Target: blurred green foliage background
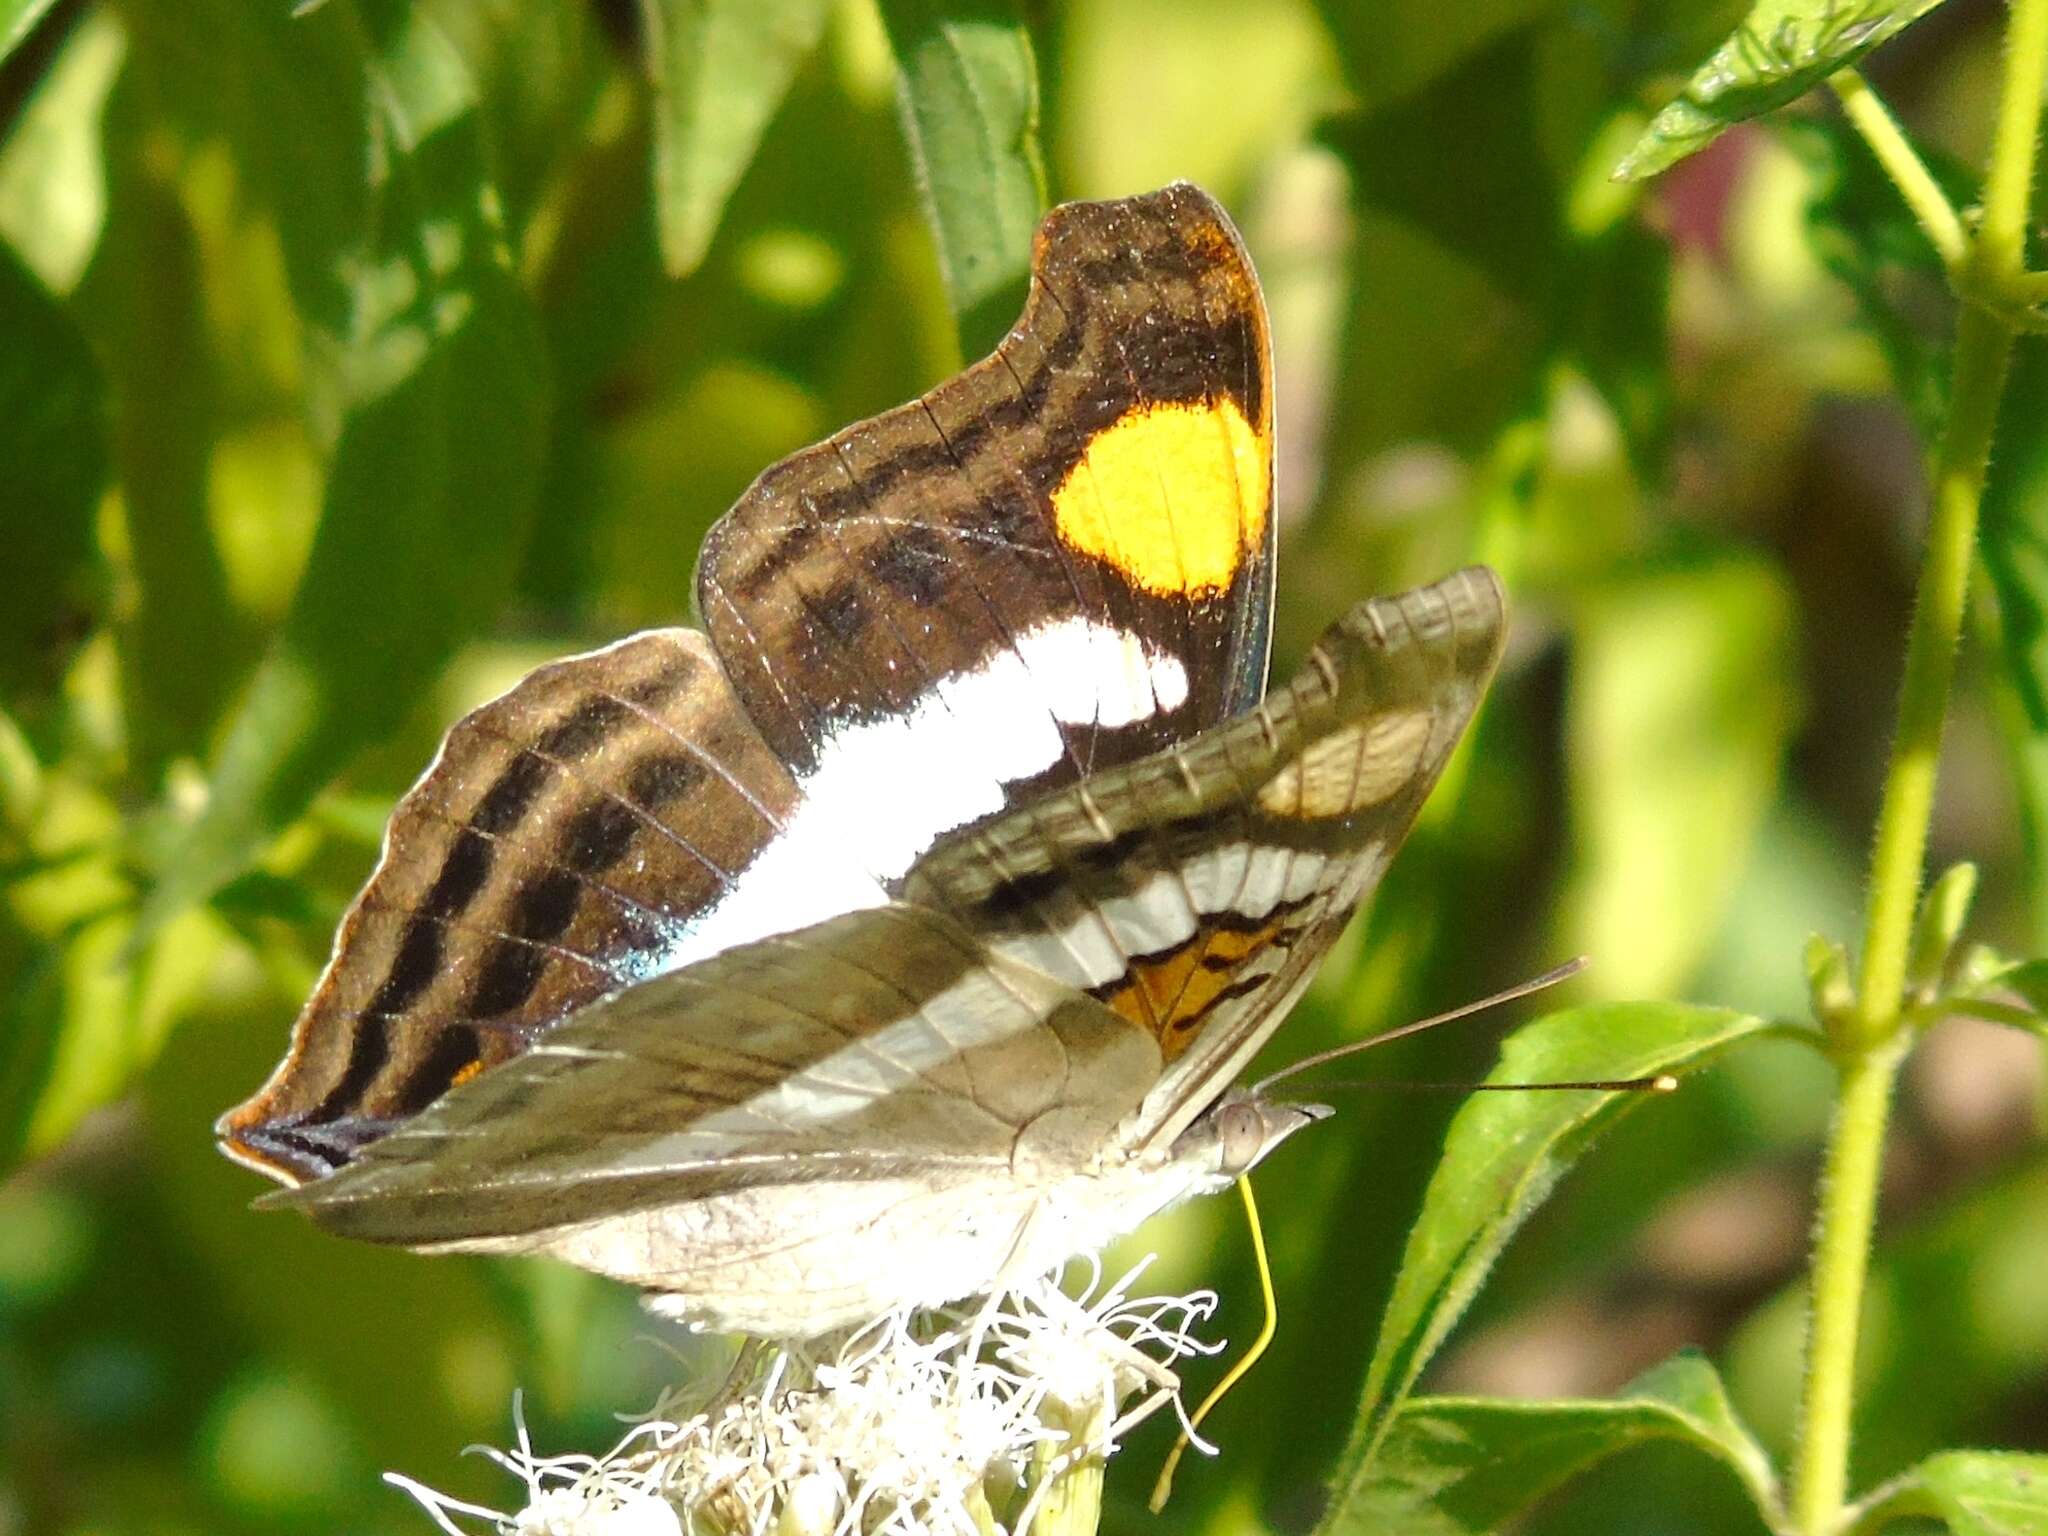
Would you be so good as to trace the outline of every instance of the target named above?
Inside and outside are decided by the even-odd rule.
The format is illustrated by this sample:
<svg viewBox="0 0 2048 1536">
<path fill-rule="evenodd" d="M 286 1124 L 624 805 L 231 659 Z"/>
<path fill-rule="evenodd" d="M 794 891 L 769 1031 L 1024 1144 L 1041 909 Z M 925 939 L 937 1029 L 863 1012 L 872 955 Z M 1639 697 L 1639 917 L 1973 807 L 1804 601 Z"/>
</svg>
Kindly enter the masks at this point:
<svg viewBox="0 0 2048 1536">
<path fill-rule="evenodd" d="M 1044 176 L 1054 200 L 1199 181 L 1240 219 L 1274 312 L 1281 441 L 1280 666 L 1344 604 L 1483 557 L 1503 568 L 1517 603 L 1514 642 L 1468 761 L 1273 1051 L 1280 1060 L 1476 994 L 1578 950 L 1596 961 L 1568 997 L 1676 997 L 1798 1015 L 1806 933 L 1851 937 L 1890 719 L 1951 312 L 1932 256 L 1855 140 L 1819 105 L 1733 133 L 1646 191 L 1607 178 L 1652 111 L 1741 16 L 1726 1 L 1094 0 L 1004 8 L 779 0 L 780 52 L 721 55 L 716 3 L 332 0 L 295 20 L 280 0 L 0 0 L 0 888 L 0 1532 L 423 1530 L 383 1468 L 491 1502 L 513 1493 L 464 1443 L 507 1440 L 515 1386 L 539 1448 L 599 1450 L 702 1346 L 644 1317 L 620 1290 L 557 1268 L 368 1252 L 245 1208 L 258 1183 L 213 1153 L 208 1122 L 267 1072 L 399 794 L 452 718 L 542 659 L 682 617 L 703 529 L 774 458 L 940 379 L 1007 322 L 1014 290 L 963 291 L 960 240 L 1021 261 L 1023 224 L 953 229 L 943 265 L 906 148 L 897 72 L 942 15 L 973 25 L 1022 108 L 1035 61 Z M 1521 1237 L 1430 1381 L 1443 1389 L 1555 1395 L 1606 1391 L 1688 1342 L 1714 1355 L 1743 1414 L 1776 1449 L 1789 1440 L 1798 1358 L 1797 1280 L 1827 1072 L 1808 1052 L 1759 1046 L 1631 1118 Z M 1888 1174 L 1855 1473 L 1864 1485 L 1947 1443 L 2048 1446 L 2048 1179 L 2033 1042 L 1952 1022 L 1914 1060 Z M 1169 1529 L 1305 1529 L 1345 1430 L 1390 1274 L 1454 1098 L 1362 1093 L 1261 1175 L 1284 1315 L 1277 1350 L 1211 1421 L 1223 1458 L 1184 1470 Z M 2048 564 L 2048 368 L 2023 352 L 1994 469 L 1984 548 L 2002 603 L 1973 630 L 1944 773 L 1933 859 L 1983 865 L 1977 936 L 2022 954 L 2048 950 L 2048 885 L 2034 847 L 2048 781 L 2039 617 Z M 1989 130 L 1998 6 L 1960 0 L 1871 61 L 1871 74 L 1939 163 L 1976 163 Z M 1535 1530 L 1703 1533 L 1754 1529 L 1726 1474 L 1650 1449 L 1554 1499 Z M 1236 1203 L 1216 1200 L 1153 1227 L 1160 1284 L 1223 1290 L 1220 1333 L 1249 1337 L 1258 1305 Z M 1474 1023 L 1387 1049 L 1373 1076 L 1443 1079 L 1482 1073 L 1495 1026 Z M 1168 1427 L 1155 1422 L 1111 1471 L 1108 1528 L 1133 1531 Z"/>
</svg>

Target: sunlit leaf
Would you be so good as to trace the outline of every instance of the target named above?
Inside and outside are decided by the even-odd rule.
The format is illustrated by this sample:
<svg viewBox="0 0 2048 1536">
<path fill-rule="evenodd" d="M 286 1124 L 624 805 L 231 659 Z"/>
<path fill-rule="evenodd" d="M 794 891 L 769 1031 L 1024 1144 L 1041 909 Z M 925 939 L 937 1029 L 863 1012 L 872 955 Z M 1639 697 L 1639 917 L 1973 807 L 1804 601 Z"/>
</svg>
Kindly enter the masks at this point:
<svg viewBox="0 0 2048 1536">
<path fill-rule="evenodd" d="M 1596 983 L 1611 995 L 1655 995 L 1676 986 L 1704 954 L 1746 864 L 1754 837 L 1775 790 L 1796 710 L 1792 602 L 1780 573 L 1761 559 L 1730 557 L 1639 572 L 1592 587 L 1580 601 L 1572 663 L 1567 751 L 1574 819 L 1575 868 L 1563 902 L 1566 943 L 1597 957 Z"/>
<path fill-rule="evenodd" d="M 0 60 L 4 60 L 26 39 L 44 14 L 51 8 L 55 0 L 0 0 Z"/>
<path fill-rule="evenodd" d="M 1105 195 L 1189 180 L 1228 200 L 1270 168 L 1343 91 L 1326 30 L 1308 8 L 1292 0 L 1095 0 L 1060 13 L 1057 70 L 1057 119 L 1048 113 L 1048 141 L 1057 140 L 1056 161 L 1067 184 L 1082 195 Z M 1171 59 L 1175 78 L 1257 81 L 1255 91 L 1133 90 L 1161 59 Z M 1088 124 L 1084 132 L 1059 132 L 1060 124 Z"/>
<path fill-rule="evenodd" d="M 1650 1370 L 1610 1399 L 1518 1401 L 1464 1397 L 1411 1398 L 1399 1408 L 1364 1479 L 1347 1486 L 1318 1529 L 1325 1536 L 1491 1536 L 1551 1491 L 1597 1462 L 1651 1441 L 1674 1440 L 1728 1466 L 1759 1511 L 1759 1528 L 1774 1524 L 1779 1490 L 1769 1459 L 1737 1415 L 1713 1366 L 1699 1356 L 1685 1353 Z"/>
<path fill-rule="evenodd" d="M 883 0 L 880 7 L 899 66 L 902 117 L 920 191 L 966 356 L 976 356 L 989 349 L 1017 316 L 1026 284 L 1032 236 L 1046 199 L 1046 178 L 1038 140 L 1039 110 L 1037 69 L 1032 43 L 1017 6 L 1009 0 Z"/>
<path fill-rule="evenodd" d="M 1856 1536 L 1866 1536 L 1901 1520 L 1939 1520 L 1953 1536 L 2038 1536 L 2048 1529 L 2048 1456 L 1980 1451 L 1953 1451 L 1936 1454 L 1859 1506 L 1846 1530 Z"/>
<path fill-rule="evenodd" d="M 0 694 L 12 698 L 53 685 L 89 613 L 87 582 L 94 553 L 92 518 L 105 476 L 106 454 L 103 391 L 98 369 L 74 323 L 5 245 L 0 243 L 0 424 L 0 465 L 6 465 L 6 490 L 0 494 L 0 550 L 5 550 L 6 594 L 0 601 Z"/>
<path fill-rule="evenodd" d="M 1592 1090 L 1475 1094 L 1454 1119 L 1405 1252 L 1371 1363 L 1353 1434 L 1335 1484 L 1338 1508 L 1367 1486 L 1394 1414 L 1474 1296 L 1510 1237 L 1600 1133 L 1646 1098 L 1641 1092 Z M 1662 1003 L 1615 1003 L 1572 1009 L 1539 1020 L 1509 1036 L 1490 1082 L 1618 1080 L 1691 1072 L 1763 1026 L 1759 1019 L 1730 1011 Z"/>
<path fill-rule="evenodd" d="M 640 0 L 655 95 L 655 190 L 664 262 L 672 276 L 688 275 L 702 262 L 732 190 L 748 166 L 797 69 L 816 47 L 825 19 L 827 0 Z"/>
<path fill-rule="evenodd" d="M 372 164 L 376 236 L 346 262 L 353 313 L 339 367 L 346 407 L 317 536 L 286 624 L 241 701 L 216 762 L 211 803 L 169 862 L 150 908 L 153 921 L 210 892 L 236 873 L 264 838 L 298 813 L 359 746 L 391 730 L 421 696 L 456 646 L 493 613 L 509 587 L 523 546 L 545 443 L 545 375 L 534 316 L 511 271 L 459 65 L 431 29 L 417 20 L 387 56 L 360 60 L 363 90 L 375 110 L 380 150 Z"/>
<path fill-rule="evenodd" d="M 1756 0 L 1744 22 L 1690 78 L 1679 95 L 1658 114 L 1615 170 L 1616 177 L 1630 180 L 1648 178 L 1701 149 L 1728 127 L 1790 103 L 1835 72 L 1849 66 L 1939 4 L 1942 0 Z"/>
<path fill-rule="evenodd" d="M 103 115 L 128 47 L 124 28 L 111 12 L 96 7 L 85 12 L 71 29 L 12 124 L 0 153 L 0 232 L 42 282 L 56 294 L 69 295 L 95 250 L 106 209 L 107 191 L 102 152 Z"/>
</svg>

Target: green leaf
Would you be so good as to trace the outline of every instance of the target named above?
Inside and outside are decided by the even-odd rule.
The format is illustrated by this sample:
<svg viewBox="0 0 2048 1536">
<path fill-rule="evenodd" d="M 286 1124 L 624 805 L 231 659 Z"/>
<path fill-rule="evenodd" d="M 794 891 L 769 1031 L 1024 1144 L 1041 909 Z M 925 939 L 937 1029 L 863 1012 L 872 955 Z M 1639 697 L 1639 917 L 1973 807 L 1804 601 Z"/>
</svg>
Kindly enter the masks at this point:
<svg viewBox="0 0 2048 1536">
<path fill-rule="evenodd" d="M 1350 112 L 1325 122 L 1318 135 L 1349 170 L 1359 208 L 1348 266 L 1373 280 L 1349 284 L 1331 415 L 1329 481 L 1342 485 L 1376 454 L 1417 437 L 1475 449 L 1492 443 L 1505 419 L 1529 407 L 1552 317 L 1547 302 L 1557 291 L 1562 252 L 1556 217 L 1554 176 L 1537 149 L 1535 58 L 1524 32 L 1497 42 L 1430 82 L 1426 90 L 1376 111 Z M 1443 346 L 1445 336 L 1464 338 L 1456 349 Z"/>
<path fill-rule="evenodd" d="M 1597 984 L 1610 993 L 1656 996 L 1680 984 L 1708 949 L 1737 887 L 1776 787 L 1796 710 L 1793 608 L 1781 571 L 1763 560 L 1725 554 L 1705 561 L 1636 567 L 1626 576 L 1592 586 L 1579 602 L 1568 703 L 1567 762 L 1574 818 L 1574 873 L 1563 903 L 1564 943 L 1598 957 Z"/>
<path fill-rule="evenodd" d="M 460 66 L 427 22 L 416 20 L 386 55 L 361 59 L 361 82 L 377 131 L 371 240 L 346 261 L 352 309 L 338 371 L 346 406 L 318 532 L 284 629 L 259 667 L 229 727 L 215 766 L 210 803 L 170 858 L 149 910 L 152 924 L 237 874 L 262 841 L 299 813 L 358 747 L 391 731 L 421 697 L 457 645 L 493 615 L 511 584 L 529 523 L 546 440 L 546 371 L 534 314 L 511 271 Z"/>
<path fill-rule="evenodd" d="M 664 265 L 672 276 L 686 276 L 702 263 L 729 197 L 753 157 L 797 70 L 818 44 L 827 10 L 826 0 L 640 0 L 655 99 L 654 187 Z"/>
<path fill-rule="evenodd" d="M 1937 5 L 1942 0 L 1757 0 L 1741 25 L 1690 78 L 1679 95 L 1657 115 L 1613 173 L 1621 180 L 1647 179 L 1699 151 L 1729 126 L 1786 105 L 1836 72 L 1851 65 Z"/>
<path fill-rule="evenodd" d="M 174 1018 L 199 992 L 218 952 L 217 925 L 205 914 L 188 912 L 139 952 L 133 941 L 133 913 L 115 911 L 80 924 L 40 957 L 12 1025 L 0 1099 L 0 1168 L 17 1157 L 34 1157 L 58 1147 L 88 1114 L 129 1091 L 137 1075 L 154 1061 Z"/>
<path fill-rule="evenodd" d="M 2033 1032 L 2048 1032 L 2048 959 L 2022 962 L 2009 962 L 1987 969 L 1979 968 L 1952 992 L 1935 997 L 1915 1011 L 1915 1016 L 1931 1023 L 1955 1013 Z"/>
<path fill-rule="evenodd" d="M 1395 215 L 1483 271 L 1501 291 L 1524 301 L 1543 294 L 1553 281 L 1558 240 L 1558 182 L 1538 133 L 1538 61 L 1531 37 L 1519 33 L 1473 56 L 1418 95 L 1379 110 L 1350 113 L 1326 123 L 1321 135 L 1350 167 L 1358 202 Z"/>
<path fill-rule="evenodd" d="M 1335 1485 L 1340 1508 L 1378 1476 L 1374 1463 L 1394 1415 L 1475 1294 L 1511 1236 L 1597 1136 L 1646 1097 L 1637 1091 L 1563 1091 L 1477 1094 L 1456 1115 L 1409 1240 L 1372 1359 L 1351 1440 Z M 1764 1026 L 1759 1019 L 1731 1011 L 1662 1003 L 1615 1003 L 1572 1009 L 1543 1018 L 1509 1036 L 1490 1082 L 1629 1079 L 1690 1072 Z"/>
<path fill-rule="evenodd" d="M 40 19 L 53 6 L 54 0 L 0 0 L 0 61 L 4 61 L 30 34 Z"/>
<path fill-rule="evenodd" d="M 1716 1372 L 1705 1359 L 1688 1352 L 1651 1369 L 1611 1399 L 1530 1401 L 1453 1397 L 1416 1398 L 1401 1405 L 1363 1482 L 1347 1487 L 1320 1525 L 1321 1536 L 1491 1536 L 1551 1491 L 1597 1462 L 1653 1440 L 1675 1440 L 1725 1464 L 1739 1478 L 1767 1528 L 1778 1519 L 1779 1487 L 1768 1458 L 1736 1413 Z"/>
<path fill-rule="evenodd" d="M 964 355 L 975 357 L 989 350 L 1017 317 L 1027 284 L 1033 232 L 1046 203 L 1046 179 L 1038 138 L 1038 80 L 1032 43 L 1017 6 L 1004 0 L 882 0 L 880 8 L 898 66 L 901 115 L 924 210 L 932 228 Z"/>
<path fill-rule="evenodd" d="M 0 956 L 5 958 L 4 989 L 0 989 L 0 1169 L 12 1169 L 22 1157 L 53 1071 L 58 1048 L 70 1018 L 65 1006 L 64 950 L 59 944 L 29 942 L 6 922 L 0 922 Z"/>
<path fill-rule="evenodd" d="M 2038 429 L 2048 409 L 2048 347 L 2018 347 L 2002 405 L 1997 457 L 1987 480 L 1982 516 L 1982 550 L 1997 598 L 2004 667 L 2022 708 L 2029 734 L 2048 734 L 2048 433 Z"/>
<path fill-rule="evenodd" d="M 237 0 L 188 0 L 175 6 L 132 0 L 118 9 L 131 34 L 128 75 L 144 98 L 136 110 L 159 149 L 181 135 L 192 143 L 216 143 L 230 152 L 239 190 L 272 216 L 291 291 L 301 315 L 314 327 L 346 336 L 351 322 L 353 275 L 373 210 L 392 201 L 382 156 L 385 112 L 368 101 L 366 63 L 377 51 L 371 22 L 392 8 L 378 0 L 332 0 L 307 17 L 294 19 L 285 5 L 246 5 Z"/>
<path fill-rule="evenodd" d="M 1347 0 L 1318 0 L 1317 8 L 1329 30 L 1349 80 L 1368 109 L 1417 93 L 1509 32 L 1552 10 L 1555 0 L 1472 0 L 1449 8 L 1426 0 L 1387 0 L 1364 6 Z"/>
<path fill-rule="evenodd" d="M 1814 932 L 1804 944 L 1802 959 L 1807 978 L 1809 1003 L 1814 1020 L 1826 1026 L 1847 1018 L 1855 1006 L 1854 985 L 1846 946 Z"/>
<path fill-rule="evenodd" d="M 1966 861 L 1950 866 L 1926 892 L 1915 920 L 1907 976 L 1909 987 L 1915 990 L 1936 987 L 1946 970 L 1950 955 L 1968 917 L 1977 886 L 1977 867 Z"/>
<path fill-rule="evenodd" d="M 1346 329 L 1350 355 L 1337 378 L 1329 478 L 1339 485 L 1366 456 L 1417 437 L 1495 450 L 1504 418 L 1537 412 L 1547 364 L 1567 361 L 1592 382 L 1621 418 L 1630 448 L 1656 450 L 1669 401 L 1666 364 L 1669 244 L 1627 217 L 1635 192 L 1597 200 L 1584 193 L 1592 149 L 1614 125 L 1597 114 L 1560 110 L 1555 72 L 1560 48 L 1548 30 L 1525 26 L 1470 55 L 1411 97 L 1327 120 L 1319 134 L 1349 169 L 1359 206 L 1351 268 L 1374 277 L 1351 287 Z M 1463 338 L 1456 349 L 1443 346 L 1446 334 Z"/>
<path fill-rule="evenodd" d="M 375 1466 L 434 1474 L 435 1484 L 479 1495 L 499 1492 L 495 1484 L 456 1469 L 454 1448 L 466 1438 L 503 1438 L 507 1402 L 526 1365 L 513 1372 L 509 1321 L 494 1297 L 487 1270 L 474 1262 L 425 1262 L 409 1253 L 332 1240 L 301 1221 L 271 1219 L 248 1210 L 260 1181 L 220 1156 L 203 1128 L 222 1109 L 228 1088 L 258 1081 L 275 1056 L 276 1028 L 257 1029 L 249 1005 L 214 989 L 191 1010 L 140 1087 L 139 1189 L 158 1210 L 190 1263 L 207 1306 L 232 1323 L 238 1349 L 313 1374 L 347 1417 L 352 1444 Z M 273 994 L 259 998 L 266 1017 L 283 1001 Z"/>
<path fill-rule="evenodd" d="M 2048 1531 L 2048 1456 L 1978 1451 L 1947 1451 L 1932 1456 L 1857 1506 L 1846 1529 L 1854 1536 L 1874 1533 L 1901 1519 L 1934 1519 L 1942 1522 L 1953 1536 L 2039 1536 Z"/>
<path fill-rule="evenodd" d="M 102 380 L 84 338 L 52 296 L 4 244 L 0 247 L 0 409 L 0 463 L 9 466 L 7 492 L 0 496 L 0 549 L 5 549 L 7 597 L 0 604 L 0 693 L 12 698 L 53 688 L 90 608 L 88 584 L 95 557 L 93 519 L 107 468 Z"/>
<path fill-rule="evenodd" d="M 104 110 L 128 49 L 124 27 L 109 10 L 95 7 L 82 13 L 46 66 L 0 146 L 0 233 L 49 289 L 67 297 L 76 286 L 97 244 L 107 202 L 102 145 Z"/>
<path fill-rule="evenodd" d="M 2020 824 L 2033 904 L 2031 948 L 2048 947 L 2048 434 L 2040 426 L 2048 417 L 2048 347 L 2035 343 L 2015 347 L 1981 511 L 1980 551 L 1996 600 L 1999 722 L 2011 756 L 2020 804 Z"/>
<path fill-rule="evenodd" d="M 117 628 L 132 770 L 140 783 L 154 783 L 170 758 L 202 755 L 255 649 L 230 599 L 210 514 L 210 458 L 217 422 L 214 354 L 206 339 L 200 238 L 174 184 L 150 158 L 140 90 L 124 83 L 109 112 L 109 213 L 98 258 L 80 292 L 80 313 L 94 329 L 114 397 L 114 446 L 134 603 Z"/>
</svg>

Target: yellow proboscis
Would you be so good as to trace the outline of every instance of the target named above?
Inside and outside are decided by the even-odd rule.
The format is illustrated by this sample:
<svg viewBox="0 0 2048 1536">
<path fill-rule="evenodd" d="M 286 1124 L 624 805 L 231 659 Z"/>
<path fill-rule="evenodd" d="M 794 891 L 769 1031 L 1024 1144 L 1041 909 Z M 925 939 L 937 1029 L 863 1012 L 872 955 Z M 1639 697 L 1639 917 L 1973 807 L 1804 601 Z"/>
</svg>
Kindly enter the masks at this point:
<svg viewBox="0 0 2048 1536">
<path fill-rule="evenodd" d="M 1111 564 L 1136 586 L 1160 596 L 1206 596 L 1225 590 L 1263 537 L 1271 490 L 1271 444 L 1228 397 L 1192 402 L 1150 404 L 1134 408 L 1093 438 L 1052 496 L 1058 530 L 1068 545 Z"/>
<path fill-rule="evenodd" d="M 1220 1400 L 1254 1366 L 1272 1342 L 1277 1330 L 1277 1302 L 1262 1228 L 1248 1177 L 1240 1175 L 1236 1183 L 1247 1213 L 1264 1308 L 1264 1320 L 1260 1331 L 1245 1353 L 1208 1394 L 1189 1419 L 1168 1456 L 1155 1483 L 1148 1506 L 1152 1513 L 1159 1514 L 1170 1496 L 1174 1475 L 1182 1456 L 1204 1419 Z"/>
</svg>

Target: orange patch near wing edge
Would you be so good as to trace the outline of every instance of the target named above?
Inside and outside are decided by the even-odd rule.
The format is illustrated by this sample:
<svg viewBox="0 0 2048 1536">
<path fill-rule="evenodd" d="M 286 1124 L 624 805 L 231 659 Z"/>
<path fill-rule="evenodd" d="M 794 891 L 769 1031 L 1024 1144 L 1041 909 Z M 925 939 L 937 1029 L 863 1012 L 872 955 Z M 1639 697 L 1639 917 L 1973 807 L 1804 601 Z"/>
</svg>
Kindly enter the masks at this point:
<svg viewBox="0 0 2048 1536">
<path fill-rule="evenodd" d="M 1134 585 L 1160 596 L 1210 596 L 1225 590 L 1263 538 L 1271 491 L 1271 443 L 1227 396 L 1193 402 L 1149 403 L 1132 409 L 1095 436 L 1052 496 L 1059 536 L 1070 546 L 1112 565 Z"/>
<path fill-rule="evenodd" d="M 1286 923 L 1286 913 L 1277 911 L 1258 927 L 1247 931 L 1228 927 L 1199 933 L 1182 946 L 1158 955 L 1134 960 L 1127 978 L 1105 999 L 1109 1007 L 1158 1037 L 1164 1061 L 1171 1062 L 1193 1041 L 1198 1025 L 1219 997 L 1232 985 L 1243 962 L 1272 942 Z"/>
</svg>

